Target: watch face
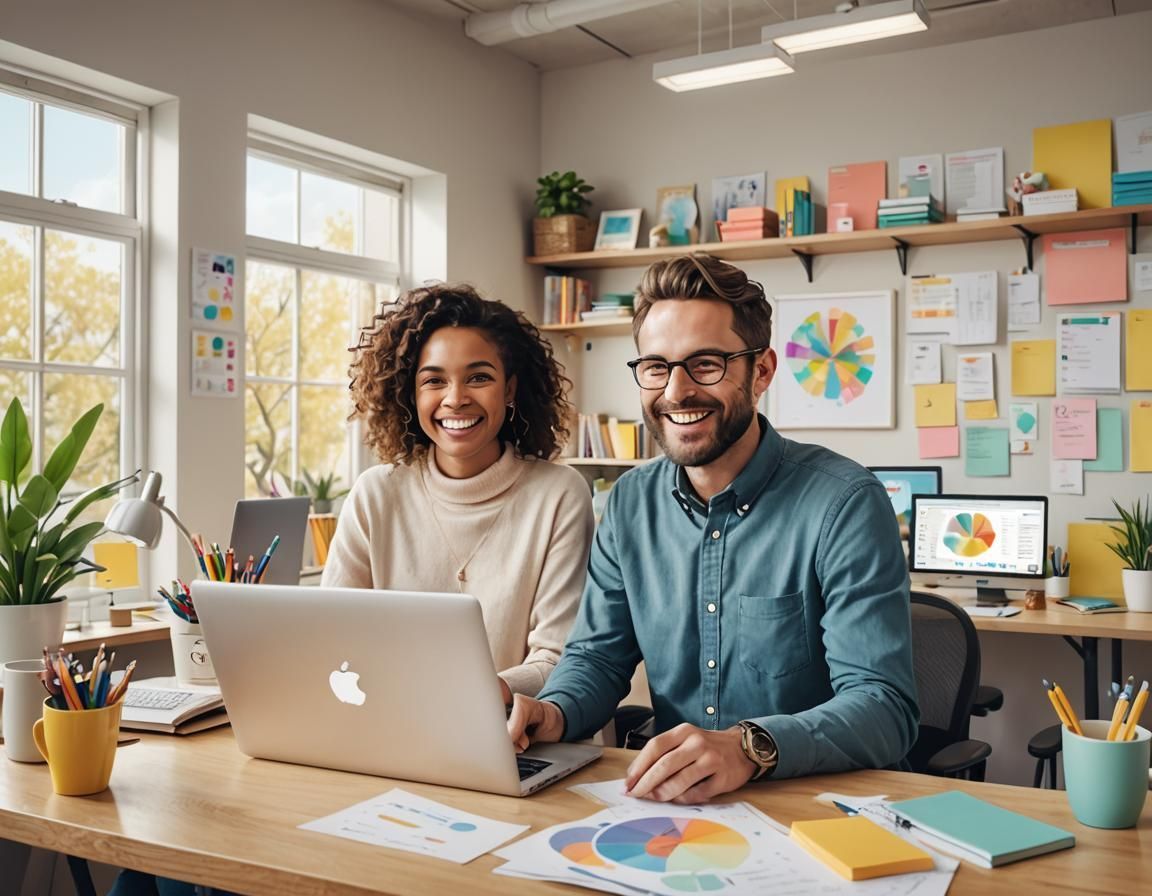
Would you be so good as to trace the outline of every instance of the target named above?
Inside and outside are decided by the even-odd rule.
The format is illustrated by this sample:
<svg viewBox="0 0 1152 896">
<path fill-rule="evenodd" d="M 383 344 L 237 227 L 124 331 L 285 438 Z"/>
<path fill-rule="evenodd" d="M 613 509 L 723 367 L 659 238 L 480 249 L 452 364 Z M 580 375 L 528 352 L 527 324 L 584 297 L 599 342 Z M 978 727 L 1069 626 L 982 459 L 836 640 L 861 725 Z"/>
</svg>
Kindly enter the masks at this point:
<svg viewBox="0 0 1152 896">
<path fill-rule="evenodd" d="M 767 762 L 775 758 L 776 750 L 774 742 L 765 733 L 758 731 L 754 731 L 751 737 L 751 747 L 761 760 Z"/>
</svg>

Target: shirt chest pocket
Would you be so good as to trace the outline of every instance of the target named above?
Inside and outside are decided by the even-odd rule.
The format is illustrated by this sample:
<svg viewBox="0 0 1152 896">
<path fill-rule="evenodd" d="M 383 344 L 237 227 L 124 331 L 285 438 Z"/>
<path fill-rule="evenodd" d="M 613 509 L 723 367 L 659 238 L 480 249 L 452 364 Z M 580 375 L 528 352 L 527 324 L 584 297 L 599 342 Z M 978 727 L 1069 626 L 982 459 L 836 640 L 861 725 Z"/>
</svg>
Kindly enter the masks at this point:
<svg viewBox="0 0 1152 896">
<path fill-rule="evenodd" d="M 738 653 L 741 662 L 762 677 L 777 678 L 801 670 L 811 663 L 811 655 L 805 617 L 803 592 L 796 592 L 774 597 L 769 597 L 741 594 L 739 598 L 739 630 L 737 635 Z"/>
</svg>

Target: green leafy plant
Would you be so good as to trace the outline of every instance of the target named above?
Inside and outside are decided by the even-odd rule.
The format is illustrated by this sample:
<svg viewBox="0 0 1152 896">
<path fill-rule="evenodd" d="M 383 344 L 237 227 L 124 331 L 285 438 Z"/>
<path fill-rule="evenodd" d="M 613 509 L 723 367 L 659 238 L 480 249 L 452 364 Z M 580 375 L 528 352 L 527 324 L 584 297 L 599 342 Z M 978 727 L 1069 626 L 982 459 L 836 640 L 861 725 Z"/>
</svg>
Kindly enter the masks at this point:
<svg viewBox="0 0 1152 896">
<path fill-rule="evenodd" d="M 567 214 L 583 215 L 590 202 L 586 195 L 595 188 L 588 184 L 573 171 L 569 171 L 562 174 L 556 171 L 537 179 L 538 187 L 535 200 L 537 216 L 543 218 Z"/>
<path fill-rule="evenodd" d="M 307 489 L 306 493 L 315 501 L 333 501 L 349 493 L 349 488 L 337 489 L 336 485 L 339 480 L 338 475 L 334 472 L 324 475 L 312 476 L 306 468 L 302 472 L 303 479 Z"/>
<path fill-rule="evenodd" d="M 1131 510 L 1124 510 L 1116 500 L 1112 501 L 1124 525 L 1109 527 L 1121 537 L 1119 543 L 1107 545 L 1124 563 L 1126 568 L 1134 570 L 1152 570 L 1152 497 L 1146 505 L 1138 498 Z"/>
<path fill-rule="evenodd" d="M 83 573 L 103 569 L 81 555 L 89 543 L 103 530 L 103 522 L 77 522 L 86 508 L 111 496 L 137 478 L 136 474 L 92 489 L 76 497 L 60 496 L 75 468 L 104 408 L 100 403 L 81 416 L 51 453 L 41 473 L 33 474 L 21 483 L 32 456 L 33 445 L 25 413 L 19 398 L 12 399 L 0 427 L 0 605 L 48 603 L 63 598 L 59 589 Z"/>
</svg>

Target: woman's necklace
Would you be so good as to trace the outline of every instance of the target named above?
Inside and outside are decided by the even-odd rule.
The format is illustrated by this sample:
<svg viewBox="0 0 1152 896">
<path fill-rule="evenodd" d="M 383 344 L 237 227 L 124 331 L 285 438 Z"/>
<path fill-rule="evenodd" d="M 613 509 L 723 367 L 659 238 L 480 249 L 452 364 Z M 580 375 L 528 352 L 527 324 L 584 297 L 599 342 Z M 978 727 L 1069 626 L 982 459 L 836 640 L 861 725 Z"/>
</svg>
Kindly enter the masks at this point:
<svg viewBox="0 0 1152 896">
<path fill-rule="evenodd" d="M 436 513 L 435 502 L 425 479 L 425 471 L 420 470 L 420 479 L 428 504 L 432 519 L 441 536 L 447 550 L 457 568 L 456 576 L 458 583 L 458 589 L 463 593 L 467 576 L 466 572 L 469 564 L 475 557 L 500 519 L 508 501 L 504 502 L 493 518 L 492 522 L 477 542 L 467 557 L 461 562 Z"/>
</svg>

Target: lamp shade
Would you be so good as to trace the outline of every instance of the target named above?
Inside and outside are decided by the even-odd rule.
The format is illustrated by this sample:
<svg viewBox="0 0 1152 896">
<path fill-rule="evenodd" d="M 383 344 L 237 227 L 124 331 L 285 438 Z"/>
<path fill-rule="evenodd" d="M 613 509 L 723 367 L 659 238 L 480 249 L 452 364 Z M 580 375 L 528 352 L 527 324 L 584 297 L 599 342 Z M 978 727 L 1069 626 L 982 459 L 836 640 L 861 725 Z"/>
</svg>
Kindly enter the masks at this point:
<svg viewBox="0 0 1152 896">
<path fill-rule="evenodd" d="M 653 79 L 666 88 L 679 92 L 729 84 L 792 73 L 793 69 L 789 55 L 771 44 L 762 43 L 656 63 L 653 67 Z"/>
<path fill-rule="evenodd" d="M 107 516 L 104 524 L 106 529 L 148 549 L 155 548 L 161 538 L 163 524 L 162 513 L 163 499 L 159 494 L 162 483 L 162 475 L 152 470 L 148 475 L 140 498 L 125 498 L 116 503 Z"/>
<path fill-rule="evenodd" d="M 763 27 L 760 39 L 771 42 L 792 55 L 818 50 L 892 37 L 924 30 L 929 27 L 929 15 L 921 0 L 892 0 L 853 8 L 848 11 L 801 19 L 791 20 Z"/>
</svg>

